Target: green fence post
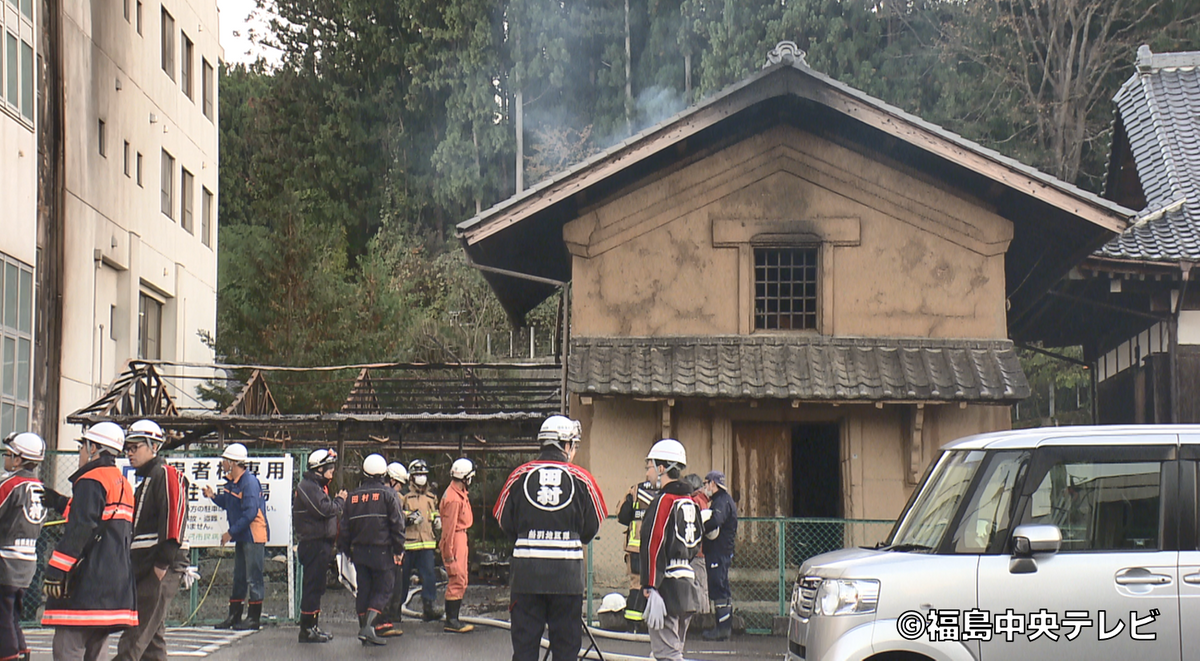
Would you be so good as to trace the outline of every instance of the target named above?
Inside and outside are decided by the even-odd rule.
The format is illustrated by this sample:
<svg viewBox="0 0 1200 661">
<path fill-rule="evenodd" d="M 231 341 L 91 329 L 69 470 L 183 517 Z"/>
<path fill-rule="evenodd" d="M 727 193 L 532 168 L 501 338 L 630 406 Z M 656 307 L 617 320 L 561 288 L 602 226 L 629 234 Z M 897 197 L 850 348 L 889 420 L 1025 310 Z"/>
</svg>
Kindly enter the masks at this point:
<svg viewBox="0 0 1200 661">
<path fill-rule="evenodd" d="M 593 573 L 594 571 L 593 558 L 595 547 L 594 542 L 589 542 L 587 558 L 587 584 L 586 588 L 587 604 L 587 626 L 591 626 L 593 621 L 594 596 L 593 593 Z"/>
<path fill-rule="evenodd" d="M 786 616 L 786 545 L 785 541 L 786 523 L 786 519 L 781 519 L 777 521 L 778 531 L 778 595 L 779 602 L 778 607 L 778 615 L 781 617 Z"/>
<path fill-rule="evenodd" d="M 198 603 L 198 589 L 200 581 L 193 581 L 189 589 L 189 614 L 197 613 Z M 197 547 L 190 549 L 190 566 L 199 567 L 199 553 Z"/>
</svg>

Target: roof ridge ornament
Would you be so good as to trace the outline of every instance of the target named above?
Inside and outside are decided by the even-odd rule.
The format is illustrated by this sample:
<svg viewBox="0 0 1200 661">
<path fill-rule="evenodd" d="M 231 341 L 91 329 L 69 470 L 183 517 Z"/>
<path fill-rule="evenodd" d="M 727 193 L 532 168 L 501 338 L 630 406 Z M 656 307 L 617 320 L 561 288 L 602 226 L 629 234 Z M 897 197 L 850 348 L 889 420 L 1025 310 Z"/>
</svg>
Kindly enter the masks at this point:
<svg viewBox="0 0 1200 661">
<path fill-rule="evenodd" d="M 779 42 L 772 50 L 767 53 L 767 60 L 763 67 L 766 68 L 784 61 L 793 65 L 799 64 L 807 67 L 806 56 L 806 52 L 799 48 L 795 42 L 786 40 Z"/>
</svg>

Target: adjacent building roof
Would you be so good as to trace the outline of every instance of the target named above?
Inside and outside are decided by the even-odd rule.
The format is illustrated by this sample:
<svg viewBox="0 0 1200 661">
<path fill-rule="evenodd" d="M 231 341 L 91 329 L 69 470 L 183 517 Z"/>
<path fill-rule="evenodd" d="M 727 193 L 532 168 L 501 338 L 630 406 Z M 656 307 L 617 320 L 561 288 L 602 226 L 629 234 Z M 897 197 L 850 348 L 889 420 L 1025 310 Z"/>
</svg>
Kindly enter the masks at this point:
<svg viewBox="0 0 1200 661">
<path fill-rule="evenodd" d="M 487 210 L 457 227 L 469 259 L 485 270 L 483 274 L 512 318 L 518 320 L 571 277 L 571 258 L 562 239 L 563 226 L 595 206 L 625 194 L 653 180 L 656 174 L 705 157 L 712 149 L 748 137 L 782 123 L 822 134 L 843 144 L 918 171 L 972 195 L 1014 224 L 1014 237 L 1005 259 L 1011 319 L 1019 319 L 1043 293 L 1077 263 L 1126 227 L 1134 212 L 933 125 L 816 71 L 799 60 L 775 64 L 667 120 Z"/>
<path fill-rule="evenodd" d="M 1097 257 L 1167 262 L 1200 261 L 1200 52 L 1153 54 L 1147 45 L 1138 49 L 1136 72 L 1122 87 L 1114 98 L 1117 108 L 1117 121 L 1126 138 L 1136 166 L 1136 172 L 1147 206 L 1130 228 L 1097 251 Z"/>
<path fill-rule="evenodd" d="M 891 401 L 1012 403 L 1028 397 L 1030 389 L 1011 340 L 925 339 L 755 335 L 747 336 L 657 337 L 581 337 L 572 339 L 568 370 L 568 389 L 575 394 L 743 399 L 786 399 L 808 401 Z"/>
</svg>

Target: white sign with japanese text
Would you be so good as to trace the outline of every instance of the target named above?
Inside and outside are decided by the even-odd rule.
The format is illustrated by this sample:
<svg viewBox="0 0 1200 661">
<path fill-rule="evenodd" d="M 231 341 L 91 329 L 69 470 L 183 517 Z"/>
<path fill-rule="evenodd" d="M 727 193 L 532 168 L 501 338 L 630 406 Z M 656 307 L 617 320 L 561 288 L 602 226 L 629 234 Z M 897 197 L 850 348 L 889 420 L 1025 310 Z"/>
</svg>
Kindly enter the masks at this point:
<svg viewBox="0 0 1200 661">
<path fill-rule="evenodd" d="M 189 514 L 186 535 L 189 545 L 194 548 L 219 547 L 221 535 L 228 530 L 228 522 L 224 510 L 203 495 L 203 487 L 210 486 L 217 492 L 226 482 L 220 471 L 220 459 L 216 457 L 166 457 L 166 462 L 184 473 L 190 484 L 188 495 Z M 293 480 L 294 458 L 290 455 L 276 456 L 252 457 L 247 461 L 247 469 L 258 477 L 266 505 L 269 534 L 267 546 L 291 546 Z M 126 459 L 121 459 L 118 464 L 130 482 L 136 485 L 137 477 Z"/>
</svg>

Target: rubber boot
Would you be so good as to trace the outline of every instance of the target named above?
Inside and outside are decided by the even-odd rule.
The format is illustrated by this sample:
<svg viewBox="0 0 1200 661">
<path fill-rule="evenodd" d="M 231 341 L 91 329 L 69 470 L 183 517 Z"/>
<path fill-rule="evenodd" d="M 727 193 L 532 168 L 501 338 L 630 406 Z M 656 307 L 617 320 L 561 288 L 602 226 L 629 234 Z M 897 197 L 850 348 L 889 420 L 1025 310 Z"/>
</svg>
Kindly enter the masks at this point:
<svg viewBox="0 0 1200 661">
<path fill-rule="evenodd" d="M 443 614 L 442 611 L 438 610 L 432 600 L 422 598 L 423 608 L 422 618 L 425 622 L 440 620 Z"/>
<path fill-rule="evenodd" d="M 714 628 L 703 632 L 702 638 L 707 641 L 724 641 L 730 638 L 732 630 L 732 606 L 722 604 L 715 607 L 715 617 L 716 623 Z"/>
<path fill-rule="evenodd" d="M 382 646 L 387 644 L 385 640 L 377 635 L 375 628 L 375 623 L 379 615 L 377 611 L 369 610 L 362 618 L 362 626 L 357 636 L 364 646 L 370 644 Z"/>
<path fill-rule="evenodd" d="M 385 617 L 382 613 L 379 617 L 379 622 L 375 625 L 375 629 L 378 635 L 384 637 L 398 637 L 403 635 L 403 631 L 397 624 L 399 620 L 394 620 L 390 617 Z"/>
<path fill-rule="evenodd" d="M 327 643 L 331 638 L 323 632 L 319 631 L 316 627 L 316 615 L 310 615 L 302 614 L 300 620 L 300 624 L 299 643 Z"/>
<path fill-rule="evenodd" d="M 243 602 L 239 600 L 229 602 L 228 618 L 213 627 L 216 629 L 230 629 L 239 624 L 242 620 Z"/>
<path fill-rule="evenodd" d="M 334 635 L 319 628 L 319 611 L 313 615 L 312 627 L 314 631 L 325 637 L 330 641 L 334 639 Z"/>
<path fill-rule="evenodd" d="M 474 626 L 460 621 L 459 618 L 462 600 L 446 600 L 446 620 L 443 631 L 455 633 L 468 633 L 474 630 Z"/>
<path fill-rule="evenodd" d="M 232 629 L 240 631 L 249 630 L 259 630 L 261 625 L 262 602 L 249 602 L 247 618 L 238 623 L 233 625 Z"/>
</svg>

